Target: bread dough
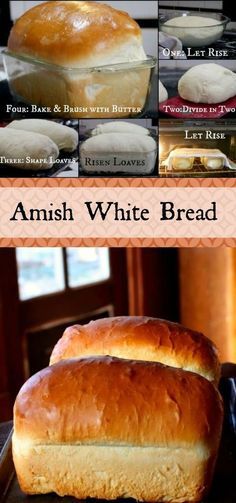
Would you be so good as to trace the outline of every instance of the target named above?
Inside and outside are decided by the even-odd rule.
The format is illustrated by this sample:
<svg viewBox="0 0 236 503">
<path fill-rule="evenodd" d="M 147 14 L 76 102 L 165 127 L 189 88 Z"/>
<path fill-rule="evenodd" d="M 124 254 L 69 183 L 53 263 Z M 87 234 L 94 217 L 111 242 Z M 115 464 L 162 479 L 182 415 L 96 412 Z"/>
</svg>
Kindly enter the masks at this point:
<svg viewBox="0 0 236 503">
<path fill-rule="evenodd" d="M 230 168 L 229 162 L 225 154 L 218 149 L 194 148 L 180 148 L 175 149 L 171 151 L 168 157 L 164 162 L 167 166 L 170 171 L 171 169 L 178 170 L 187 170 L 192 169 L 194 164 L 195 157 L 204 165 L 206 169 L 212 170 L 223 169 L 224 165 Z"/>
<path fill-rule="evenodd" d="M 223 66 L 214 63 L 204 64 L 197 65 L 189 69 L 180 79 L 178 85 L 178 90 L 179 94 L 182 98 L 195 103 L 209 103 L 207 104 L 221 103 L 236 95 L 236 74 L 227 68 Z"/>
<path fill-rule="evenodd" d="M 77 148 L 78 144 L 78 133 L 72 128 L 63 125 L 56 122 L 42 119 L 24 119 L 22 120 L 16 120 L 10 123 L 7 127 L 26 131 L 39 133 L 47 136 L 58 146 L 59 150 L 73 151 Z"/>
<path fill-rule="evenodd" d="M 112 121 L 114 122 L 109 122 L 97 125 L 96 128 L 93 129 L 91 134 L 94 136 L 99 134 L 106 133 L 127 133 L 145 135 L 149 135 L 149 130 L 137 124 L 129 122 L 119 121 Z"/>
<path fill-rule="evenodd" d="M 166 33 L 172 36 L 176 37 L 182 41 L 183 45 L 191 47 L 203 46 L 211 44 L 217 40 L 222 36 L 224 29 L 224 24 L 219 20 L 202 16 L 192 16 L 182 16 L 171 19 L 167 21 L 162 25 L 161 30 Z"/>
<path fill-rule="evenodd" d="M 31 169 L 39 170 L 40 169 L 47 169 L 51 168 L 59 154 L 59 151 L 57 146 L 51 139 L 46 136 L 41 134 L 7 128 L 0 128 L 0 165 L 5 164 L 26 170 Z"/>
<path fill-rule="evenodd" d="M 193 165 L 194 158 L 189 158 L 173 157 L 172 161 L 173 169 L 175 170 L 184 171 L 191 170 Z"/>
<path fill-rule="evenodd" d="M 156 142 L 152 137 L 148 136 L 144 136 L 133 134 L 128 133 L 124 135 L 119 135 L 115 133 L 105 133 L 100 135 L 90 138 L 83 143 L 81 149 L 87 153 L 135 153 L 144 153 L 156 150 Z"/>
<path fill-rule="evenodd" d="M 223 169 L 224 165 L 224 160 L 223 158 L 211 157 L 203 157 L 202 159 L 201 157 L 201 162 L 205 167 L 205 168 L 214 170 Z"/>
<path fill-rule="evenodd" d="M 153 170 L 155 166 L 157 147 L 155 140 L 150 136 L 145 135 L 129 134 L 104 133 L 90 138 L 83 143 L 80 148 L 80 159 L 83 170 L 89 173 L 119 173 L 142 174 L 150 174 Z"/>
<path fill-rule="evenodd" d="M 166 89 L 160 80 L 159 81 L 159 103 L 161 103 L 167 100 L 168 98 L 168 93 Z"/>
</svg>

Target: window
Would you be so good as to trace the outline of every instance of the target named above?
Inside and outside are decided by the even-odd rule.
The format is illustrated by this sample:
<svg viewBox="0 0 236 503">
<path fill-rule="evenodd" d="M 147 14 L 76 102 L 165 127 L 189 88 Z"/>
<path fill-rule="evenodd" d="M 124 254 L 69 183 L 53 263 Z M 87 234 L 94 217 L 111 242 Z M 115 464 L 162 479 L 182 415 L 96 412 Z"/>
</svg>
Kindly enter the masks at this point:
<svg viewBox="0 0 236 503">
<path fill-rule="evenodd" d="M 109 253 L 107 248 L 90 248 L 83 247 L 79 248 L 67 248 L 66 252 L 67 256 L 68 272 L 68 282 L 70 287 L 75 287 L 93 283 L 105 280 L 109 278 L 110 274 L 109 257 Z"/>
<path fill-rule="evenodd" d="M 62 291 L 67 288 L 73 288 L 95 283 L 109 279 L 110 275 L 109 252 L 107 248 L 69 248 L 65 249 L 57 248 L 17 248 L 16 253 L 18 273 L 18 283 L 20 300 L 24 300 L 49 294 Z"/>
</svg>

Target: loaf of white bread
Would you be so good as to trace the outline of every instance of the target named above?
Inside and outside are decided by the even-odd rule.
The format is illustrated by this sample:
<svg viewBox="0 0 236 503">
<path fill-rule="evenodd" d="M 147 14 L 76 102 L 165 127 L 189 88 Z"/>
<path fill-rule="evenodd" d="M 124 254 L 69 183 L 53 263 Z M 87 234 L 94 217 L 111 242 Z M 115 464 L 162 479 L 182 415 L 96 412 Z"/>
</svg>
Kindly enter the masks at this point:
<svg viewBox="0 0 236 503">
<path fill-rule="evenodd" d="M 212 479 L 222 428 L 222 405 L 220 396 L 215 386 L 206 379 L 193 373 L 151 362 L 124 360 L 107 356 L 64 360 L 41 371 L 26 382 L 19 393 L 14 408 L 13 456 L 19 482 L 23 491 L 29 494 L 42 494 L 54 492 L 61 496 L 69 495 L 81 499 L 89 498 L 110 499 L 131 497 L 141 501 L 181 503 L 202 501 L 208 491 Z M 145 332 L 137 344 L 144 348 Z M 112 329 L 106 332 L 112 339 Z M 166 338 L 168 346 L 168 332 Z"/>
<path fill-rule="evenodd" d="M 201 375 L 211 381 L 218 383 L 220 375 L 220 365 L 215 345 L 202 334 L 184 327 L 176 323 L 148 317 L 113 317 L 89 322 L 87 325 L 75 325 L 66 329 L 62 337 L 57 343 L 51 355 L 50 364 L 53 364 L 63 359 L 95 355 L 107 355 L 130 359 L 162 362 L 166 365 L 181 368 L 186 371 L 191 371 Z"/>
<path fill-rule="evenodd" d="M 11 30 L 8 42 L 8 47 L 13 53 L 26 56 L 41 61 L 69 68 L 89 68 L 118 63 L 139 61 L 146 59 L 142 43 L 142 35 L 140 27 L 126 12 L 118 10 L 104 3 L 91 1 L 84 1 L 57 0 L 42 3 L 26 11 L 16 22 Z"/>
<path fill-rule="evenodd" d="M 90 1 L 59 1 L 55 0 L 42 3 L 25 12 L 16 22 L 11 31 L 8 42 L 8 48 L 11 54 L 29 59 L 33 66 L 26 73 L 22 72 L 18 75 L 12 76 L 11 85 L 13 91 L 31 103 L 52 107 L 56 104 L 61 108 L 61 115 L 68 117 L 77 117 L 130 116 L 129 111 L 119 112 L 112 112 L 112 105 L 127 107 L 143 107 L 145 103 L 149 85 L 150 67 L 135 69 L 132 64 L 147 60 L 143 47 L 141 30 L 138 24 L 125 12 L 117 10 L 106 4 Z M 109 71 L 108 65 L 116 65 L 121 63 L 132 63 L 123 70 Z M 109 113 L 91 111 L 90 107 L 110 108 Z M 104 71 L 95 72 L 96 67 L 104 67 Z M 68 105 L 70 109 L 63 113 L 64 105 Z M 70 110 L 77 107 L 82 109 L 74 112 Z M 42 66 L 39 62 L 47 64 Z"/>
</svg>

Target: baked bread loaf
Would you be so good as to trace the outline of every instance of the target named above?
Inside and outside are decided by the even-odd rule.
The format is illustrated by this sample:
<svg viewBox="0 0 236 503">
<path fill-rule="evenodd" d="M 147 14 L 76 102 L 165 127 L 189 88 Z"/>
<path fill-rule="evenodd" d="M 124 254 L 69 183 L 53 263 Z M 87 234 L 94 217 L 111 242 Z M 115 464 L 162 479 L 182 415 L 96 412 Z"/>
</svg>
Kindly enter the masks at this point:
<svg viewBox="0 0 236 503">
<path fill-rule="evenodd" d="M 105 133 L 121 133 L 123 134 L 128 133 L 142 135 L 149 135 L 149 130 L 138 124 L 130 122 L 118 121 L 113 121 L 111 122 L 107 122 L 100 124 L 99 124 L 93 129 L 91 133 L 93 137 L 94 136 L 99 135 Z"/>
<path fill-rule="evenodd" d="M 220 396 L 216 388 L 202 376 L 154 363 L 122 360 L 109 357 L 64 360 L 41 371 L 26 382 L 19 393 L 14 409 L 13 457 L 19 482 L 23 491 L 29 494 L 42 494 L 54 492 L 61 496 L 69 495 L 81 499 L 89 497 L 103 499 L 114 499 L 122 497 L 131 497 L 141 501 L 152 501 L 178 503 L 203 501 L 211 483 L 221 434 L 222 420 L 222 405 Z"/>
<path fill-rule="evenodd" d="M 218 382 L 220 375 L 220 365 L 217 355 L 217 351 L 213 343 L 202 334 L 186 328 L 176 323 L 148 317 L 117 317 L 95 320 L 86 325 L 77 325 L 67 328 L 62 337 L 55 346 L 51 355 L 50 364 L 53 364 L 63 359 L 95 355 L 108 355 L 130 359 L 152 361 L 157 361 L 170 366 L 177 367 L 200 374 L 211 381 Z"/>
<path fill-rule="evenodd" d="M 196 103 L 201 103 L 214 104 L 221 103 L 236 95 L 236 74 L 226 67 L 213 63 L 206 63 L 194 66 L 187 71 L 180 79 L 178 83 L 178 91 L 180 96 L 184 99 Z"/>
<path fill-rule="evenodd" d="M 15 168 L 28 169 L 33 169 L 37 170 L 42 169 L 48 169 L 52 167 L 59 154 L 58 146 L 47 136 L 41 134 L 7 128 L 0 128 L 0 158 L 2 164 L 6 164 Z"/>
<path fill-rule="evenodd" d="M 112 133 L 105 133 L 88 138 L 80 145 L 80 157 L 81 165 L 84 171 L 90 173 L 119 173 L 142 174 L 150 174 L 153 170 L 155 166 L 157 147 L 155 140 L 151 136 L 145 135 L 140 135 L 128 133 L 124 134 Z"/>
<path fill-rule="evenodd" d="M 140 63 L 147 59 L 143 47 L 141 30 L 137 23 L 125 12 L 117 10 L 106 4 L 90 1 L 55 1 L 44 2 L 29 10 L 17 20 L 10 33 L 8 47 L 10 53 L 19 57 L 27 58 L 27 64 L 22 63 L 21 73 L 14 72 L 10 79 L 11 87 L 14 93 L 31 103 L 47 106 L 59 115 L 66 117 L 107 117 L 112 116 L 121 117 L 139 114 L 145 103 L 148 91 L 151 65 L 143 67 Z M 109 71 L 109 65 L 128 64 L 124 69 L 112 66 Z M 113 105 L 122 109 L 113 111 Z M 58 105 L 57 110 L 53 109 L 56 103 Z M 99 72 L 94 70 L 100 66 Z"/>
<path fill-rule="evenodd" d="M 28 10 L 17 20 L 10 33 L 8 44 L 9 50 L 16 54 L 25 56 L 64 67 L 73 68 L 90 68 L 110 64 L 139 61 L 146 59 L 142 43 L 142 34 L 139 25 L 125 12 L 117 10 L 106 4 L 92 1 L 56 1 L 43 3 Z"/>
<path fill-rule="evenodd" d="M 63 150 L 67 151 L 72 152 L 77 148 L 78 144 L 78 133 L 73 128 L 60 124 L 56 122 L 42 119 L 24 119 L 22 120 L 15 120 L 10 123 L 7 127 L 13 129 L 39 133 L 47 136 L 58 146 L 59 150 Z"/>
</svg>

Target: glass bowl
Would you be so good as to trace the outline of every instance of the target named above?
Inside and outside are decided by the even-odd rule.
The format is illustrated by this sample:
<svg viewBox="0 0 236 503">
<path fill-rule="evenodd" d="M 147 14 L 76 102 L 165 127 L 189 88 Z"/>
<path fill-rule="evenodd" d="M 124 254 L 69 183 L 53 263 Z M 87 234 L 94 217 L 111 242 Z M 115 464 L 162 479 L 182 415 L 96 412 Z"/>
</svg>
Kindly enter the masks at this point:
<svg viewBox="0 0 236 503">
<path fill-rule="evenodd" d="M 17 55 L 5 50 L 2 55 L 12 95 L 16 99 L 38 107 L 49 107 L 45 111 L 57 116 L 79 118 L 133 117 L 141 114 L 144 110 L 149 94 L 153 75 L 157 59 L 148 55 L 146 60 L 129 63 L 116 64 L 90 68 L 69 68 L 43 62 Z"/>
<path fill-rule="evenodd" d="M 175 37 L 181 40 L 184 46 L 189 47 L 194 47 L 209 46 L 221 38 L 226 27 L 230 19 L 224 15 L 216 13 L 180 11 L 172 11 L 169 13 L 160 15 L 160 30 L 165 33 Z M 181 21 L 179 21 L 179 26 L 173 25 L 171 23 L 174 18 L 179 18 L 194 17 L 211 18 L 213 24 L 202 26 L 200 22 L 198 26 L 189 26 L 181 25 Z M 167 21 L 169 25 L 166 25 Z"/>
</svg>

